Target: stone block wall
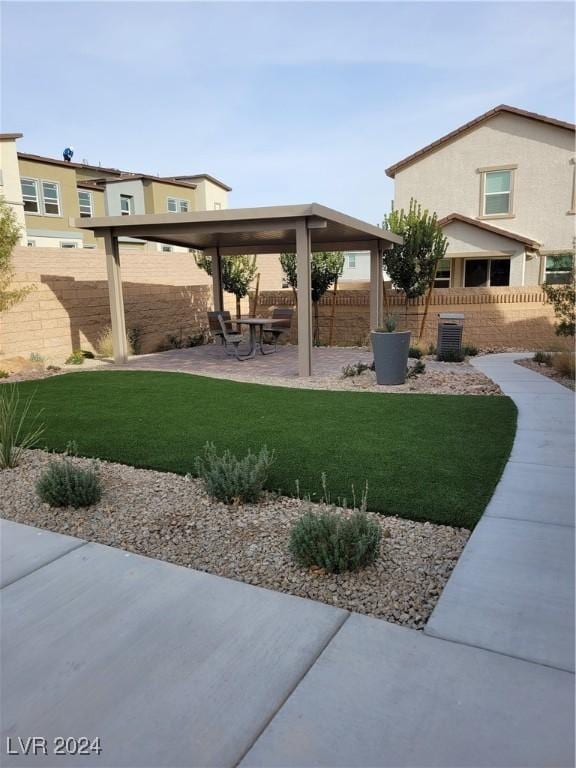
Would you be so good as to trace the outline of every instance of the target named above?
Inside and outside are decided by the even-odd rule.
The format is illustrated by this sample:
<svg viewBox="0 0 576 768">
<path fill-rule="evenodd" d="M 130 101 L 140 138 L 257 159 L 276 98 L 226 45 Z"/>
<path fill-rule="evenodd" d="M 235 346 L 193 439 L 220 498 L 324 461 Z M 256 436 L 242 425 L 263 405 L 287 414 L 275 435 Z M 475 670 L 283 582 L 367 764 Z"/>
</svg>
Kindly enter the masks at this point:
<svg viewBox="0 0 576 768">
<path fill-rule="evenodd" d="M 479 347 L 496 349 L 521 348 L 530 350 L 567 348 L 571 343 L 556 336 L 554 332 L 554 313 L 540 286 L 499 288 L 465 288 L 437 289 L 433 292 L 422 338 L 428 342 L 436 342 L 439 312 L 456 312 L 464 314 L 464 341 Z M 333 312 L 333 345 L 355 345 L 366 344 L 369 336 L 369 290 L 339 290 L 336 294 L 334 307 L 334 294 L 331 290 L 320 300 L 319 313 L 320 343 L 328 343 Z M 425 307 L 425 298 L 410 301 L 407 308 L 402 296 L 387 289 L 388 310 L 396 319 L 398 329 L 409 329 L 418 334 Z M 294 296 L 291 290 L 260 293 L 257 312 L 262 315 L 270 315 L 275 306 L 294 306 Z M 292 333 L 292 342 L 297 338 L 296 317 Z"/>
<path fill-rule="evenodd" d="M 85 349 L 93 351 L 99 335 L 110 323 L 105 254 L 101 250 L 17 247 L 13 253 L 14 287 L 33 286 L 26 299 L 0 316 L 0 355 L 9 356 L 39 353 L 49 361 L 60 362 L 75 349 Z M 166 344 L 169 335 L 195 335 L 206 326 L 206 312 L 212 308 L 211 278 L 196 266 L 192 254 L 179 252 L 121 251 L 121 262 L 127 327 L 140 329 L 142 352 L 151 352 Z M 258 259 L 261 288 L 265 290 L 281 286 L 281 270 L 277 257 L 263 256 Z M 235 314 L 235 297 L 225 293 L 225 308 Z M 242 303 L 242 311 L 248 314 L 249 304 L 246 298 Z"/>
</svg>

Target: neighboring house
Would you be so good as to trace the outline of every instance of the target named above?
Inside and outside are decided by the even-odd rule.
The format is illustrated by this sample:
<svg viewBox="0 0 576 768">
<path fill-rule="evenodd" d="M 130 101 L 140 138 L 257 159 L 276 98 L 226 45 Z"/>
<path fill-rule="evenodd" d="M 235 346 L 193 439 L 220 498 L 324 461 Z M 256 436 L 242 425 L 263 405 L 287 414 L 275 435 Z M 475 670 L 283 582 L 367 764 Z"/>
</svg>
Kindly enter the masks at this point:
<svg viewBox="0 0 576 768">
<path fill-rule="evenodd" d="M 159 213 L 176 213 L 227 208 L 229 186 L 207 174 L 200 174 L 176 177 L 162 177 L 127 172 L 116 169 L 17 152 L 16 141 L 23 134 L 0 134 L 0 193 L 10 202 L 23 229 L 22 243 L 32 247 L 93 248 L 103 245 L 87 230 L 79 230 L 74 227 L 74 220 L 81 217 Z M 126 238 L 122 243 L 123 249 L 152 249 L 181 251 L 187 249 L 159 244 L 146 244 L 141 241 Z"/>
<path fill-rule="evenodd" d="M 425 208 L 436 212 L 448 241 L 447 257 L 439 266 L 436 283 L 437 287 L 473 287 L 518 286 L 565 281 L 574 260 L 576 199 L 575 128 L 573 124 L 501 104 L 388 168 L 385 173 L 395 181 L 394 207 L 408 209 L 412 197 Z"/>
</svg>

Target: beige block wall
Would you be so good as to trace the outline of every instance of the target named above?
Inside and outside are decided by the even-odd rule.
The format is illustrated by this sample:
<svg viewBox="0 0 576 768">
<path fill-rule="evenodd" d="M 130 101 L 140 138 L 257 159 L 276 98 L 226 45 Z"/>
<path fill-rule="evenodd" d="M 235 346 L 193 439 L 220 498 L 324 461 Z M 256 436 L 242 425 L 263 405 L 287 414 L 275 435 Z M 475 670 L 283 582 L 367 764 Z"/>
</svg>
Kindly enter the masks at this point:
<svg viewBox="0 0 576 768">
<path fill-rule="evenodd" d="M 0 355 L 26 355 L 36 352 L 55 362 L 67 357 L 74 348 L 93 350 L 98 337 L 110 321 L 105 255 L 102 251 L 49 248 L 31 248 L 17 247 L 12 255 L 16 286 L 33 285 L 33 290 L 23 301 L 0 316 Z M 206 326 L 206 313 L 212 306 L 211 278 L 197 267 L 192 254 L 177 252 L 159 254 L 140 251 L 122 252 L 121 260 L 127 328 L 138 327 L 142 334 L 142 352 L 154 351 L 166 341 L 168 335 L 193 335 Z M 276 289 L 281 283 L 281 269 L 277 257 L 261 256 L 258 260 L 262 290 Z M 235 314 L 235 297 L 225 293 L 225 308 Z M 249 313 L 249 302 L 247 297 L 242 303 L 242 313 Z"/>
<path fill-rule="evenodd" d="M 541 287 L 535 287 L 480 289 L 437 289 L 433 294 L 423 335 L 424 341 L 436 343 L 438 314 L 444 312 L 459 312 L 464 314 L 464 341 L 479 347 L 495 349 L 518 348 L 531 350 L 568 348 L 572 342 L 558 338 L 554 332 L 554 315 L 552 307 L 546 303 Z M 337 292 L 334 318 L 333 345 L 365 345 L 369 337 L 369 292 L 364 290 Z M 388 293 L 389 310 L 396 318 L 400 329 L 407 328 L 417 335 L 424 312 L 424 299 L 412 302 L 406 315 L 403 297 Z M 291 290 L 261 293 L 257 310 L 258 315 L 268 315 L 277 306 L 293 306 L 294 298 Z M 319 313 L 320 340 L 322 344 L 328 343 L 333 304 L 333 293 L 329 291 L 320 302 Z M 297 341 L 296 322 L 292 332 L 293 344 Z"/>
</svg>

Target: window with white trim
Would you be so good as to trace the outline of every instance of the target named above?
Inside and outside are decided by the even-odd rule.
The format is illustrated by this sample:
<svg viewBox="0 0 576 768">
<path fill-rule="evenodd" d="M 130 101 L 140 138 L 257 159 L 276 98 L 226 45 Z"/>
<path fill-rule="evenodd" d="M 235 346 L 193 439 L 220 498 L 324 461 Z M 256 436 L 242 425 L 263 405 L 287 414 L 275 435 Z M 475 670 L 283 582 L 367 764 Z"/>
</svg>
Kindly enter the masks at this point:
<svg viewBox="0 0 576 768">
<path fill-rule="evenodd" d="M 120 197 L 120 205 L 121 215 L 134 215 L 134 200 L 133 196 L 121 194 Z"/>
<path fill-rule="evenodd" d="M 163 252 L 173 252 L 174 249 L 173 246 L 164 244 L 165 245 L 161 245 L 160 250 Z"/>
<path fill-rule="evenodd" d="M 80 217 L 91 217 L 93 214 L 93 209 L 92 192 L 86 190 L 82 190 L 78 189 L 78 197 Z"/>
<path fill-rule="evenodd" d="M 512 182 L 513 170 L 495 170 L 493 171 L 485 171 L 482 175 L 482 216 L 491 216 L 508 215 L 512 213 Z"/>
<path fill-rule="evenodd" d="M 77 242 L 73 241 L 60 241 L 60 248 L 67 249 L 74 249 L 78 247 L 78 246 Z"/>
<path fill-rule="evenodd" d="M 189 201 L 185 199 L 181 199 L 172 197 L 167 197 L 167 208 L 168 212 L 180 213 L 184 213 L 189 211 Z"/>
<path fill-rule="evenodd" d="M 59 184 L 56 182 L 46 181 L 42 181 L 42 193 L 44 214 L 49 215 L 60 216 L 61 211 L 60 207 Z"/>
<path fill-rule="evenodd" d="M 357 265 L 356 264 L 356 254 L 351 253 L 347 255 L 347 260 L 348 262 L 347 267 L 351 269 L 355 269 Z"/>
<path fill-rule="evenodd" d="M 21 178 L 21 187 L 24 206 L 24 211 L 28 213 L 40 213 L 38 186 L 38 182 L 36 179 L 26 178 Z"/>
<path fill-rule="evenodd" d="M 450 288 L 451 268 L 451 259 L 440 259 L 438 263 L 434 285 L 435 288 Z"/>
<path fill-rule="evenodd" d="M 219 210 L 222 208 L 222 204 L 219 202 L 214 202 L 214 210 Z"/>
<path fill-rule="evenodd" d="M 28 239 L 27 242 L 27 247 L 35 247 L 36 245 L 36 241 L 32 239 Z"/>
<path fill-rule="evenodd" d="M 545 266 L 545 277 L 544 282 L 547 284 L 565 284 L 570 282 L 570 277 L 574 264 L 574 254 L 563 252 L 565 253 L 551 254 L 545 256 L 546 261 Z"/>
<path fill-rule="evenodd" d="M 464 287 L 498 287 L 509 286 L 510 282 L 510 268 L 511 260 L 508 258 L 498 258 L 494 259 L 466 259 L 465 264 Z"/>
</svg>

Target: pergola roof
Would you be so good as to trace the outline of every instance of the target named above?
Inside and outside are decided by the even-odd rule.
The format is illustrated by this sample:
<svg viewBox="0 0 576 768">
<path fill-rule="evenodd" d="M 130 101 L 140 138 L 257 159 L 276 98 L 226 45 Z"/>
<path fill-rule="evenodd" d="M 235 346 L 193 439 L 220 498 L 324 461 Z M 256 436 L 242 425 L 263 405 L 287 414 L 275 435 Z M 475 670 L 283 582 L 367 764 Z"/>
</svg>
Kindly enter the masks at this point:
<svg viewBox="0 0 576 768">
<path fill-rule="evenodd" d="M 96 234 L 103 230 L 109 230 L 113 236 L 135 238 L 197 249 L 219 248 L 223 254 L 272 253 L 296 250 L 296 224 L 305 219 L 311 234 L 312 250 L 366 250 L 377 240 L 384 249 L 395 243 L 402 243 L 402 238 L 386 230 L 316 203 L 297 205 L 203 211 L 188 213 L 174 213 L 85 218 L 77 219 L 75 223 L 76 228 L 93 230 Z"/>
</svg>

